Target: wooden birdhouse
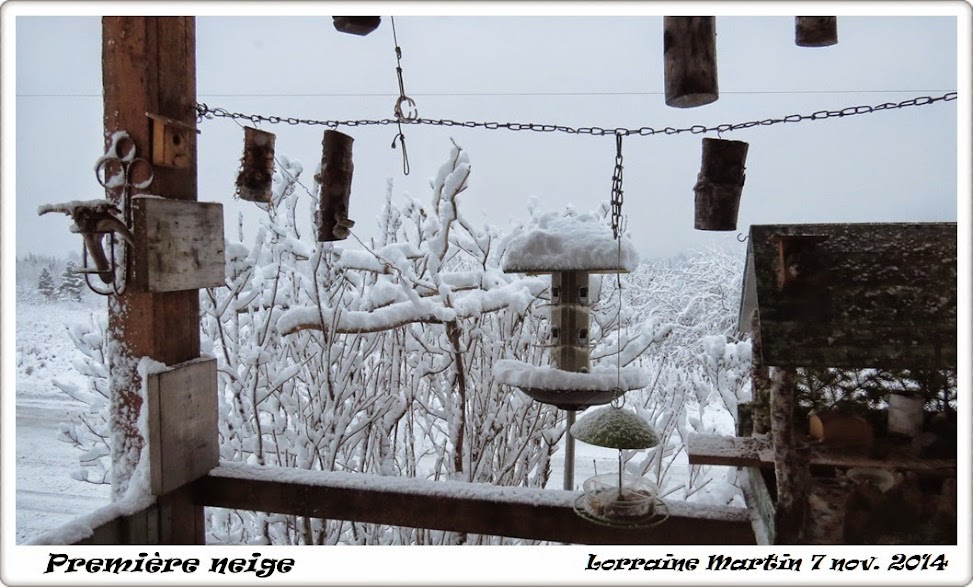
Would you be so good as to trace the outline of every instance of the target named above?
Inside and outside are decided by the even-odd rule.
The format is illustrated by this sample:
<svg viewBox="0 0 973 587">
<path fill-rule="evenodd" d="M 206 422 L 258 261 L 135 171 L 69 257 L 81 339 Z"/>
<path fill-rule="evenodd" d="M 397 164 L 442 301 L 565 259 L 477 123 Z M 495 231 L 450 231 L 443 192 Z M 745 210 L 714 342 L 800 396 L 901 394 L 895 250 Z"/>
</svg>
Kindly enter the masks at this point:
<svg viewBox="0 0 973 587">
<path fill-rule="evenodd" d="M 743 467 L 742 486 L 758 541 L 770 544 L 955 543 L 957 529 L 937 512 L 956 503 L 949 489 L 956 479 L 956 440 L 947 427 L 937 428 L 931 422 L 949 421 L 949 407 L 931 417 L 924 416 L 922 395 L 893 387 L 884 395 L 888 408 L 876 408 L 874 399 L 857 401 L 852 394 L 839 399 L 855 410 L 824 407 L 809 414 L 799 400 L 799 377 L 818 372 L 878 369 L 939 373 L 957 368 L 957 227 L 955 223 L 751 225 L 739 317 L 739 330 L 753 334 L 753 401 L 741 406 L 741 414 L 751 414 L 755 436 L 743 418 L 736 438 L 691 435 L 688 444 L 689 463 Z M 893 511 L 909 511 L 909 516 L 888 516 Z M 769 421 L 769 429 L 755 430 L 761 421 Z"/>
<path fill-rule="evenodd" d="M 558 372 L 575 374 L 569 380 L 553 372 L 547 379 L 536 373 L 530 378 L 512 368 L 502 370 L 501 382 L 518 387 L 533 399 L 569 410 L 579 410 L 588 406 L 609 403 L 618 393 L 614 378 L 592 373 L 590 362 L 590 306 L 593 302 L 590 279 L 593 274 L 627 272 L 637 267 L 638 257 L 630 241 L 623 238 L 620 247 L 609 228 L 593 215 L 578 216 L 549 214 L 541 218 L 537 225 L 523 229 L 510 240 L 503 262 L 503 271 L 536 274 L 551 274 L 550 305 L 550 339 L 552 367 Z M 637 374 L 626 372 L 625 383 L 638 387 L 642 380 Z"/>
<path fill-rule="evenodd" d="M 195 151 L 195 136 L 201 132 L 194 125 L 160 115 L 147 113 L 146 116 L 152 120 L 152 129 L 151 160 L 153 165 L 157 166 L 179 168 L 188 168 L 193 164 L 192 155 Z"/>
</svg>

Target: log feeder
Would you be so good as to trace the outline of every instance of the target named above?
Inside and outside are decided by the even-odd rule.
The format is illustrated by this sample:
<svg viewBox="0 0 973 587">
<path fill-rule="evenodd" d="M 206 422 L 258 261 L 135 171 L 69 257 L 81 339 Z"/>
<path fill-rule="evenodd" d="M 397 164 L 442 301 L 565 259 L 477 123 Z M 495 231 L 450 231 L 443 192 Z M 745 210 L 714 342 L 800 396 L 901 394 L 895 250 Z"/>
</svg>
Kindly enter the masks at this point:
<svg viewBox="0 0 973 587">
<path fill-rule="evenodd" d="M 241 169 L 236 180 L 237 194 L 242 200 L 264 203 L 270 203 L 272 198 L 271 188 L 274 169 L 275 143 L 275 134 L 250 127 L 245 127 L 245 140 L 244 151 L 241 163 Z"/>
<path fill-rule="evenodd" d="M 795 20 L 795 44 L 802 47 L 824 47 L 837 44 L 837 16 L 797 16 Z"/>
<path fill-rule="evenodd" d="M 693 188 L 695 195 L 695 230 L 732 231 L 736 228 L 740 200 L 745 179 L 745 164 L 749 145 L 745 142 L 710 138 L 704 138 L 702 142 L 702 164 L 696 183 Z"/>
<path fill-rule="evenodd" d="M 321 184 L 319 206 L 315 220 L 318 235 L 317 242 L 328 242 L 346 239 L 350 234 L 350 229 L 354 226 L 354 222 L 348 218 L 352 178 L 354 167 L 352 159 L 353 138 L 337 131 L 328 129 L 324 133 L 322 144 L 323 150 L 320 171 L 314 178 Z"/>
<path fill-rule="evenodd" d="M 697 107 L 716 101 L 718 96 L 715 17 L 668 17 L 664 17 L 664 56 L 665 102 L 669 107 L 684 108 Z"/>
<path fill-rule="evenodd" d="M 333 16 L 333 22 L 335 29 L 341 32 L 361 36 L 367 35 L 377 29 L 381 22 L 381 16 Z"/>
</svg>

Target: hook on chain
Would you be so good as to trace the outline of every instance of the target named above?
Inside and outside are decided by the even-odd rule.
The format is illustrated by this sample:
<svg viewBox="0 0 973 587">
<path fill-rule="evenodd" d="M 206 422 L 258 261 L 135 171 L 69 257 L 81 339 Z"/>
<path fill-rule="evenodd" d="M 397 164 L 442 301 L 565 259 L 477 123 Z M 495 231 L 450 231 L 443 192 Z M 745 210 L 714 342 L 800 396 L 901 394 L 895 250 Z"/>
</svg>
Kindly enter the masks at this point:
<svg viewBox="0 0 973 587">
<path fill-rule="evenodd" d="M 393 149 L 397 148 L 396 143 L 402 144 L 403 170 L 404 175 L 409 175 L 410 171 L 410 164 L 409 162 L 406 144 L 406 139 L 401 127 L 401 123 L 399 123 L 399 132 L 393 139 L 391 146 Z"/>
</svg>

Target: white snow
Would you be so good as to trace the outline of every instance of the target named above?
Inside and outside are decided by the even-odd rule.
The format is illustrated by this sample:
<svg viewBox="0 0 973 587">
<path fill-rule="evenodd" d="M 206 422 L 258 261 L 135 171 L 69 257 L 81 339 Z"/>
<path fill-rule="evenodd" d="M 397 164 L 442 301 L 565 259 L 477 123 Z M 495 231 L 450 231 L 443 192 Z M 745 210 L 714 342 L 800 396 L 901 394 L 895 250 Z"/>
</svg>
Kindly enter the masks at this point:
<svg viewBox="0 0 973 587">
<path fill-rule="evenodd" d="M 502 264 L 504 272 L 534 273 L 561 270 L 581 270 L 604 272 L 621 270 L 627 272 L 633 271 L 639 263 L 639 257 L 630 239 L 623 235 L 619 241 L 614 238 L 610 227 L 594 214 L 552 213 L 539 215 L 532 224 L 522 227 L 512 234 L 508 242 Z"/>
<path fill-rule="evenodd" d="M 536 366 L 512 359 L 502 359 L 494 364 L 493 374 L 498 382 L 514 387 L 556 391 L 576 390 L 583 391 L 610 391 L 618 387 L 626 391 L 646 387 L 649 383 L 649 376 L 646 370 L 640 367 L 623 367 L 620 372 L 613 367 L 601 366 L 594 366 L 589 373 L 568 372 L 551 367 Z"/>
<path fill-rule="evenodd" d="M 646 421 L 633 412 L 610 406 L 597 409 L 589 412 L 580 417 L 570 429 L 571 434 L 580 441 L 598 446 L 620 449 L 641 449 L 650 448 L 659 444 L 659 436 Z"/>
</svg>

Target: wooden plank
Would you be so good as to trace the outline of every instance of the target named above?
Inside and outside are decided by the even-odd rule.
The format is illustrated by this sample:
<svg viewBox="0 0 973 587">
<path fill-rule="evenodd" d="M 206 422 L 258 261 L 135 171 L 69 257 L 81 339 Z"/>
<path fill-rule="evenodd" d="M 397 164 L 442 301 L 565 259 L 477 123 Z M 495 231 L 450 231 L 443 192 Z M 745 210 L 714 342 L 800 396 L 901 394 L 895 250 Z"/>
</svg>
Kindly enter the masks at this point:
<svg viewBox="0 0 973 587">
<path fill-rule="evenodd" d="M 773 450 L 769 439 L 753 437 L 739 437 L 690 434 L 687 441 L 689 465 L 708 465 L 761 468 L 772 468 L 774 464 Z M 915 472 L 921 475 L 933 476 L 937 477 L 955 475 L 957 465 L 954 459 L 926 459 L 900 454 L 886 458 L 875 458 L 824 447 L 811 446 L 809 456 L 811 466 L 832 466 L 845 468 L 866 467 L 891 468 Z"/>
<path fill-rule="evenodd" d="M 759 304 L 764 364 L 777 367 L 919 368 L 942 369 L 956 366 L 957 251 L 955 223 L 755 225 L 751 227 L 743 295 L 739 317 L 741 330 L 749 330 L 749 317 L 742 314 Z M 782 287 L 780 277 L 784 263 L 811 269 L 807 284 Z M 797 250 L 783 262 L 779 246 L 797 237 L 814 238 L 814 245 Z"/>
<path fill-rule="evenodd" d="M 175 366 L 164 372 L 149 375 L 147 385 L 149 406 L 151 481 L 153 494 L 163 495 L 203 476 L 218 465 L 219 451 L 217 434 L 218 420 L 216 359 L 190 362 Z"/>
<path fill-rule="evenodd" d="M 739 475 L 740 485 L 750 516 L 756 543 L 760 545 L 770 545 L 775 544 L 776 535 L 775 528 L 776 509 L 774 496 L 772 496 L 760 469 L 750 467 L 741 469 Z"/>
<path fill-rule="evenodd" d="M 158 198 L 135 198 L 132 203 L 134 230 L 136 244 L 131 286 L 139 291 L 156 293 L 189 290 L 225 285 L 225 261 L 222 205 L 218 203 L 207 203 Z"/>
<path fill-rule="evenodd" d="M 563 542 L 597 544 L 754 544 L 754 538 L 746 509 L 666 501 L 671 516 L 656 527 L 645 529 L 612 528 L 587 521 L 574 512 L 573 505 L 578 494 L 574 492 L 453 482 L 440 482 L 360 474 L 305 471 L 225 463 L 195 484 L 198 503 L 211 506 L 410 527 Z"/>
</svg>

